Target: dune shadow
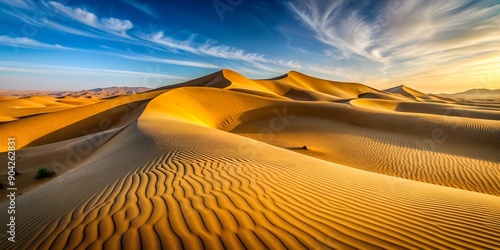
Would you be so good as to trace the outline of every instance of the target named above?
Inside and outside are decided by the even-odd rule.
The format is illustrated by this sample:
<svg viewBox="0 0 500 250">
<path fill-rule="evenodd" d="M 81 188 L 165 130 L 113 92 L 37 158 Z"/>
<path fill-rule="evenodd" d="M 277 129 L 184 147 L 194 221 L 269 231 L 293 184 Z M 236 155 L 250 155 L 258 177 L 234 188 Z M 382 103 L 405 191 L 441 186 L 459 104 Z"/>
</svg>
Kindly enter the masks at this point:
<svg viewBox="0 0 500 250">
<path fill-rule="evenodd" d="M 464 106 L 462 107 L 458 106 L 454 106 L 446 104 L 422 103 L 400 103 L 396 106 L 395 111 L 401 112 L 405 112 L 427 114 L 447 116 L 467 118 L 483 119 L 490 120 L 500 120 L 500 111 L 499 111 L 484 107 L 479 107 L 477 108 Z"/>
<path fill-rule="evenodd" d="M 104 131 L 112 128 L 132 115 L 133 112 L 148 100 L 142 100 L 140 101 L 132 102 L 114 107 L 75 122 L 43 136 L 27 144 L 26 147 L 32 147 L 66 140 Z"/>
<path fill-rule="evenodd" d="M 312 103 L 300 106 L 295 103 L 285 103 L 249 110 L 240 116 L 240 123 L 229 131 L 235 133 L 254 134 L 274 132 L 279 133 L 283 131 L 272 131 L 273 126 L 279 127 L 283 124 L 276 110 L 281 112 L 287 122 L 292 125 L 297 119 L 301 119 L 304 126 L 304 131 L 315 131 L 319 133 L 333 131 L 337 134 L 343 134 L 347 136 L 364 137 L 374 141 L 399 147 L 468 157 L 474 159 L 500 162 L 500 156 L 491 154 L 491 152 L 472 151 L 466 150 L 470 147 L 500 147 L 500 135 L 497 131 L 484 128 L 475 127 L 473 121 L 451 122 L 446 117 L 436 120 L 432 119 L 428 120 L 418 115 L 393 112 L 389 113 L 375 113 L 368 110 L 344 108 L 338 104 L 318 104 Z M 283 148 L 294 150 L 301 150 L 303 145 L 296 145 Z M 255 122 L 256 126 L 247 126 Z M 462 148 L 458 145 L 468 145 Z M 335 126 L 340 123 L 345 125 Z M 282 130 L 286 131 L 287 125 Z M 317 122 L 314 120 L 323 120 Z"/>
<path fill-rule="evenodd" d="M 285 146 L 287 147 L 282 147 L 289 150 L 308 150 L 307 146 Z"/>
</svg>

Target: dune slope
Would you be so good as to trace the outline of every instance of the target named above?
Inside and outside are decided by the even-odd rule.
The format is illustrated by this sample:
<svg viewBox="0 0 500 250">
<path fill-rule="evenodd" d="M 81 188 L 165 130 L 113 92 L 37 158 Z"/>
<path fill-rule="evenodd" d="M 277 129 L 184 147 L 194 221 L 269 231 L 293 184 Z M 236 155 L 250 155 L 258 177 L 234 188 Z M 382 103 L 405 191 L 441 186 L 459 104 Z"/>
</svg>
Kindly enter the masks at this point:
<svg viewBox="0 0 500 250">
<path fill-rule="evenodd" d="M 133 248 L 141 247 L 151 249 L 165 247 L 170 249 L 235 248 L 319 248 L 498 248 L 500 244 L 496 239 L 500 234 L 498 197 L 416 182 L 363 171 L 302 156 L 293 152 L 259 143 L 265 153 L 258 153 L 252 157 L 246 152 L 233 149 L 254 141 L 220 131 L 164 118 L 154 120 L 149 118 L 131 125 L 108 143 L 89 161 L 79 168 L 28 193 L 19 198 L 19 230 L 21 248 L 67 248 L 84 247 L 113 249 L 118 247 Z M 38 214 L 45 214 L 44 218 L 36 221 L 29 220 Z"/>
</svg>

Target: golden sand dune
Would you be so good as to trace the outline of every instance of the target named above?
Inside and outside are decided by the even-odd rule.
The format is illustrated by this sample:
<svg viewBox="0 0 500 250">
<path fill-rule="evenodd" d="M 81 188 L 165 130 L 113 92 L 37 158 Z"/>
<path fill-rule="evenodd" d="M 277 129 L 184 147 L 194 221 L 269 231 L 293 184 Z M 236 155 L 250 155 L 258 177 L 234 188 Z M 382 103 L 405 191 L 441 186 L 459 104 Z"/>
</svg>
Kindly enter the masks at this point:
<svg viewBox="0 0 500 250">
<path fill-rule="evenodd" d="M 35 96 L 20 98 L 8 96 L 0 99 L 0 122 L 4 122 L 16 120 L 20 118 L 43 114 L 56 112 L 73 108 L 85 105 L 93 104 L 99 102 L 99 100 L 95 100 L 76 98 L 71 98 L 67 97 L 61 98 L 56 98 L 48 96 Z"/>
<path fill-rule="evenodd" d="M 15 99 L 17 98 L 14 96 L 4 95 L 0 95 L 0 102 L 3 101 Z"/>
<path fill-rule="evenodd" d="M 216 89 L 192 88 L 182 88 L 173 90 L 158 97 L 148 104 L 150 108 L 143 112 L 142 117 L 167 116 L 187 122 L 231 132 L 269 143 L 284 148 L 295 149 L 299 152 L 334 162 L 371 171 L 437 184 L 492 194 L 500 195 L 500 184 L 497 180 L 500 174 L 498 148 L 500 141 L 500 123 L 495 121 L 449 118 L 394 113 L 372 110 L 381 107 L 375 106 L 367 111 L 343 104 L 333 103 L 311 103 L 277 100 Z M 309 150 L 300 150 L 305 144 Z M 475 178 L 484 180 L 478 183 Z M 465 164 L 469 169 L 463 169 Z"/>
<path fill-rule="evenodd" d="M 68 147 L 89 143 L 97 138 L 106 138 L 66 169 L 61 168 L 57 177 L 36 187 L 32 182 L 24 194 L 17 198 L 16 249 L 124 248 L 131 249 L 243 249 L 325 249 L 498 249 L 500 234 L 500 121 L 423 112 L 434 108 L 461 108 L 418 92 L 402 94 L 379 91 L 361 84 L 324 81 L 295 72 L 270 80 L 250 80 L 234 72 L 226 70 L 187 83 L 126 97 L 119 97 L 75 109 L 26 118 L 0 125 L 0 133 L 19 137 L 19 172 L 27 175 L 36 169 L 36 162 L 65 161 Z M 104 119 L 112 120 L 113 127 L 95 130 L 84 137 L 70 131 L 95 128 Z M 137 102 L 127 115 L 116 118 L 112 109 Z M 37 133 L 25 135 L 33 121 L 40 124 Z M 481 114 L 494 111 L 469 105 L 469 109 Z M 410 110 L 397 110 L 401 103 L 410 103 Z M 9 242 L 1 241 L 0 248 L 5 249 L 11 246 Z M 6 209 L 6 202 L 0 204 L 0 210 Z"/>
<path fill-rule="evenodd" d="M 48 167 L 58 175 L 60 175 L 70 170 L 79 166 L 84 161 L 88 159 L 103 145 L 118 132 L 124 127 L 116 127 L 99 132 L 59 142 L 38 146 L 32 147 L 16 152 L 17 159 L 16 160 L 17 167 L 16 171 L 20 174 L 16 176 L 16 187 L 19 194 L 25 193 L 33 188 L 38 186 L 49 179 L 37 180 L 33 178 L 40 167 Z M 0 164 L 7 166 L 7 161 L 8 157 L 6 152 L 0 154 Z M 0 189 L 1 200 L 5 200 L 8 190 L 4 189 Z M 0 179 L 7 180 L 7 173 L 1 173 Z"/>
<path fill-rule="evenodd" d="M 32 101 L 20 98 L 13 98 L 15 99 L 10 99 L 4 100 L 0 102 L 2 104 L 2 108 L 27 108 L 42 107 L 46 107 L 45 105 Z"/>
<path fill-rule="evenodd" d="M 72 109 L 28 118 L 3 124 L 0 124 L 0 139 L 6 141 L 8 137 L 16 136 L 17 147 L 31 147 L 83 136 L 92 133 L 91 131 L 102 131 L 124 123 L 124 117 L 130 117 L 129 114 L 146 101 L 147 101 L 161 93 L 159 92 L 150 92 L 133 95 L 122 96 L 107 100 L 102 101 L 93 105 L 88 105 Z M 0 145 L 0 151 L 6 151 L 7 144 Z M 37 124 L 37 128 L 33 129 L 33 124 Z M 75 99 L 73 98 L 66 98 L 69 100 Z"/>
<path fill-rule="evenodd" d="M 251 80 L 233 71 L 225 70 L 224 69 L 223 74 L 232 84 L 226 89 L 238 88 L 245 89 L 252 89 L 258 91 L 266 92 L 298 100 L 321 101 L 329 101 L 341 98 L 355 98 L 360 94 L 377 90 L 361 84 L 329 81 L 312 77 L 293 71 L 284 76 L 270 80 Z"/>
<path fill-rule="evenodd" d="M 0 101 L 5 98 L 2 96 L 21 97 L 44 96 L 48 96 L 57 98 L 64 97 L 70 97 L 84 99 L 98 99 L 121 95 L 135 94 L 150 90 L 150 89 L 145 87 L 141 87 L 113 86 L 114 87 L 98 88 L 76 91 L 61 90 L 57 91 L 45 90 L 4 90 L 0 89 Z"/>
<path fill-rule="evenodd" d="M 414 99 L 419 101 L 438 102 L 445 102 L 454 101 L 454 99 L 439 97 L 435 95 L 431 94 L 426 94 L 411 88 L 407 86 L 401 85 L 396 87 L 385 90 L 385 92 L 387 92 L 395 94 Z"/>
<path fill-rule="evenodd" d="M 414 99 L 404 96 L 400 95 L 396 95 L 388 93 L 378 92 L 368 92 L 358 95 L 358 98 L 364 98 L 379 99 L 386 100 L 405 101 L 414 101 Z"/>
<path fill-rule="evenodd" d="M 363 99 L 357 99 L 350 101 L 352 105 L 365 108 L 384 109 L 395 111 L 404 112 L 418 113 L 431 114 L 445 116 L 455 116 L 465 118 L 472 118 L 496 120 L 500 120 L 500 110 L 495 108 L 464 105 L 434 103 L 413 102 L 376 99 L 365 98 Z"/>
</svg>

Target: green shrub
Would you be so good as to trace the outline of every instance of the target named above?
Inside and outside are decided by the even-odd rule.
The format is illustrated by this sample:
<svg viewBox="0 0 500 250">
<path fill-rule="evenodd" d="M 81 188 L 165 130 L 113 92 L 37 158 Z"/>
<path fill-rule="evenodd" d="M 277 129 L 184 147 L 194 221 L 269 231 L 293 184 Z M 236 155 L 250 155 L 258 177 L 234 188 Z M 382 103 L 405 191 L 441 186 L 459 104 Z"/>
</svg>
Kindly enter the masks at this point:
<svg viewBox="0 0 500 250">
<path fill-rule="evenodd" d="M 51 171 L 44 167 L 40 167 L 42 168 L 39 168 L 35 176 L 36 180 L 37 179 L 47 178 L 52 176 L 56 174 L 55 173 L 54 171 Z"/>
</svg>

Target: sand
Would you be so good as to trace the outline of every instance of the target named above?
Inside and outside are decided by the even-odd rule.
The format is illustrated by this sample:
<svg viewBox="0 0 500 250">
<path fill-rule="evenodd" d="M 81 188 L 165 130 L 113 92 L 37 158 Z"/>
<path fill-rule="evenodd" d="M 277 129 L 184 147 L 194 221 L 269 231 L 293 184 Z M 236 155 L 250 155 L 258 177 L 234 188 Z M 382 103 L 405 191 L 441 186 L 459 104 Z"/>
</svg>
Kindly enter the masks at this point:
<svg viewBox="0 0 500 250">
<path fill-rule="evenodd" d="M 295 72 L 270 80 L 251 80 L 233 71 L 225 70 L 186 83 L 133 95 L 108 99 L 95 103 L 25 118 L 0 124 L 1 141 L 10 135 L 18 137 L 19 171 L 24 179 L 17 183 L 26 190 L 17 199 L 16 249 L 124 248 L 129 249 L 244 249 L 498 249 L 500 234 L 500 123 L 497 109 L 469 103 L 465 106 L 405 87 L 382 91 L 361 84 L 326 81 Z M 57 172 L 57 177 L 41 182 L 29 178 L 42 162 Z M 67 162 L 71 148 L 80 159 Z M 0 249 L 10 249 L 13 245 L 2 239 Z M 3 165 L 7 148 L 1 148 L 0 158 Z M 111 125 L 98 127 L 105 119 Z M 0 178 L 5 179 L 6 171 L 0 170 Z M 125 106 L 128 112 L 115 114 Z M 0 211 L 5 211 L 7 204 L 2 202 Z M 89 149 L 77 153 L 86 145 Z"/>
<path fill-rule="evenodd" d="M 79 98 L 63 97 L 65 98 L 56 98 L 49 96 L 13 97 L 4 96 L 0 100 L 0 123 L 3 122 L 18 120 L 20 118 L 24 118 L 37 115 L 67 110 L 74 108 L 99 102 L 99 100 L 94 100 Z"/>
</svg>

